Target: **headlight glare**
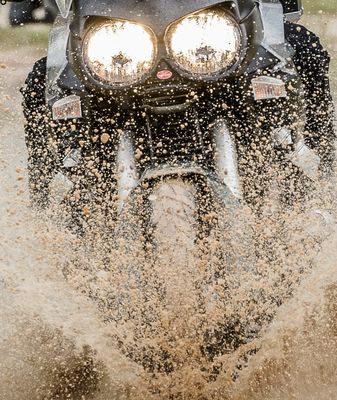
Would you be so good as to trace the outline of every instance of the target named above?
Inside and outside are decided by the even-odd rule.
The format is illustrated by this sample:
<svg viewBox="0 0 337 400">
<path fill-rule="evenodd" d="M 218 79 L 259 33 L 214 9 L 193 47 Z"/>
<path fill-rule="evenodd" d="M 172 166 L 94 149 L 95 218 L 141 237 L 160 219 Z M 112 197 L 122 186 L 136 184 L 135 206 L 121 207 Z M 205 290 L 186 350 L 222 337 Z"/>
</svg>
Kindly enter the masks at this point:
<svg viewBox="0 0 337 400">
<path fill-rule="evenodd" d="M 180 68 L 190 73 L 203 76 L 208 76 L 213 75 L 223 70 L 228 69 L 237 61 L 241 45 L 241 34 L 239 26 L 233 18 L 225 12 L 216 10 L 206 10 L 188 16 L 169 27 L 166 37 L 167 49 L 171 56 Z"/>
<path fill-rule="evenodd" d="M 153 66 L 156 53 L 156 40 L 154 35 L 151 30 L 133 22 L 116 20 L 106 22 L 93 26 L 87 33 L 84 40 L 83 53 L 84 63 L 92 75 L 105 83 L 114 86 L 121 86 L 137 82 L 150 72 Z"/>
</svg>

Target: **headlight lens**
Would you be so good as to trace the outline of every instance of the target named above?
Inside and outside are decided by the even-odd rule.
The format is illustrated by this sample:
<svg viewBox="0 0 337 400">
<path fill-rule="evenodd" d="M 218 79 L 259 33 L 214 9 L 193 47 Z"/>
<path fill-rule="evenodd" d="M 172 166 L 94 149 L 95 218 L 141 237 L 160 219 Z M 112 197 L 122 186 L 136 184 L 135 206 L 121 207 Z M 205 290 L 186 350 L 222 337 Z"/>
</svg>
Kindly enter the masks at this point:
<svg viewBox="0 0 337 400">
<path fill-rule="evenodd" d="M 134 83 L 142 79 L 152 68 L 154 63 L 156 52 L 156 39 L 151 30 L 146 28 L 141 25 L 127 21 L 109 21 L 94 27 L 89 30 L 84 39 L 83 54 L 84 61 L 91 74 L 108 84 L 119 86 Z"/>
<path fill-rule="evenodd" d="M 190 73 L 205 76 L 210 76 L 216 73 L 229 68 L 235 63 L 238 58 L 241 44 L 241 34 L 239 26 L 233 18 L 224 12 L 216 10 L 206 10 L 188 16 L 171 26 L 168 30 L 166 38 L 167 46 L 168 51 L 180 68 Z"/>
</svg>

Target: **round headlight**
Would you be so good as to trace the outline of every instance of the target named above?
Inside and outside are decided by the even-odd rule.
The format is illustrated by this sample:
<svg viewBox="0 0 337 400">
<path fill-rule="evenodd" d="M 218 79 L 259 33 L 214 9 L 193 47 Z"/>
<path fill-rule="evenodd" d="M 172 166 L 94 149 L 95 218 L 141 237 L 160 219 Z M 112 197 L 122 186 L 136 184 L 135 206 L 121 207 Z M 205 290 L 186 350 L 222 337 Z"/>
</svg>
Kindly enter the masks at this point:
<svg viewBox="0 0 337 400">
<path fill-rule="evenodd" d="M 241 32 L 239 26 L 235 20 L 225 12 L 216 10 L 205 10 L 187 16 L 169 27 L 166 36 L 167 51 L 180 68 L 192 74 L 203 76 L 211 76 L 219 72 L 230 68 L 238 60 L 241 43 Z"/>
<path fill-rule="evenodd" d="M 105 83 L 114 86 L 122 86 L 138 82 L 146 75 L 150 72 L 153 66 L 156 54 L 156 39 L 152 31 L 138 24 L 131 22 L 130 21 L 110 21 L 93 26 L 87 33 L 84 39 L 83 52 L 83 58 L 86 66 L 92 75 Z"/>
</svg>

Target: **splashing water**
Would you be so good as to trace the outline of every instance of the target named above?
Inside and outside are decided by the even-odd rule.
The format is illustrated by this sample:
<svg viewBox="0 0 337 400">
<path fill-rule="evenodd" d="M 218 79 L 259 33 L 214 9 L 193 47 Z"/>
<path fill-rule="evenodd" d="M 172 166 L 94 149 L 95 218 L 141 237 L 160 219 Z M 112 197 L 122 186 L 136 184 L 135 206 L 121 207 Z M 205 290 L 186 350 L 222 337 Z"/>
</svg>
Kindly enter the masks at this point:
<svg viewBox="0 0 337 400">
<path fill-rule="evenodd" d="M 300 272 L 288 266 L 289 282 L 306 276 L 290 300 L 280 307 L 275 318 L 256 339 L 239 348 L 236 352 L 218 356 L 212 365 L 225 365 L 215 381 L 207 379 L 208 371 L 202 370 L 208 366 L 192 340 L 198 340 L 198 335 L 183 340 L 187 330 L 184 331 L 174 355 L 187 363 L 168 375 L 159 374 L 155 377 L 143 371 L 141 367 L 124 356 L 116 345 L 116 334 L 130 344 L 135 340 L 133 334 L 135 327 L 131 324 L 103 323 L 96 304 L 87 296 L 99 288 L 99 296 L 108 301 L 107 283 L 113 287 L 117 284 L 105 270 L 96 254 L 96 261 L 84 262 L 87 254 L 79 240 L 68 233 L 33 220 L 25 210 L 14 215 L 10 213 L 10 221 L 5 228 L 7 241 L 2 243 L 1 306 L 1 329 L 0 398 L 21 399 L 29 395 L 29 399 L 56 398 L 91 398 L 95 399 L 126 398 L 238 399 L 333 398 L 337 389 L 335 375 L 336 358 L 332 350 L 336 344 L 336 305 L 337 275 L 335 270 L 336 248 L 336 225 L 327 225 L 318 215 L 297 215 L 297 221 L 291 216 L 289 224 L 293 238 L 290 242 L 291 250 L 295 252 L 293 261 Z M 276 266 L 266 274 L 263 282 L 250 281 L 249 285 L 259 284 L 272 297 L 284 296 L 275 285 L 279 281 L 281 272 Z M 276 306 L 273 301 L 258 305 L 257 311 L 241 297 L 246 293 L 238 292 L 236 300 L 250 308 L 241 313 L 273 313 Z M 156 344 L 167 340 L 167 326 L 156 327 Z M 76 259 L 76 266 L 67 271 L 68 279 L 67 283 L 59 267 Z M 310 240 L 303 245 L 303 226 L 305 222 L 309 228 Z M 318 253 L 312 243 L 328 236 Z M 219 308 L 211 315 L 215 320 L 218 316 Z M 142 307 L 137 296 L 134 306 Z M 78 388 L 72 392 L 70 381 Z M 237 379 L 233 381 L 233 371 L 236 371 Z M 246 367 L 238 369 L 238 363 Z M 308 244 L 314 249 L 311 253 Z M 137 340 L 144 341 L 140 335 Z"/>
<path fill-rule="evenodd" d="M 204 318 L 197 306 L 199 300 L 191 295 L 191 302 L 182 306 L 196 317 L 185 322 L 179 314 L 174 327 L 178 332 L 171 333 L 172 320 L 156 325 L 150 336 L 136 335 L 141 314 L 146 309 L 143 298 L 140 302 L 138 290 L 127 285 L 130 308 L 136 318 L 130 320 L 107 318 L 105 312 L 114 291 L 123 294 L 123 279 L 127 279 L 116 260 L 126 256 L 112 250 L 108 259 L 99 251 L 109 243 L 98 241 L 92 249 L 70 233 L 54 226 L 52 219 L 34 218 L 27 207 L 25 157 L 21 121 L 17 121 L 18 110 L 18 98 L 16 94 L 9 98 L 6 107 L 1 105 L 1 137 L 0 160 L 4 172 L 0 178 L 1 187 L 0 222 L 1 229 L 0 252 L 1 271 L 0 276 L 0 399 L 12 400 L 65 399 L 207 399 L 231 400 L 258 399 L 333 399 L 337 397 L 336 358 L 334 350 L 337 344 L 337 268 L 337 227 L 333 219 L 329 221 L 316 212 L 292 212 L 285 215 L 272 212 L 269 206 L 256 228 L 259 235 L 274 246 L 275 258 L 272 263 L 262 262 L 258 265 L 259 279 L 253 274 L 241 275 L 242 284 L 232 292 L 231 302 L 207 311 L 208 322 L 216 323 L 224 313 L 235 315 L 240 311 L 243 317 L 251 316 L 248 327 L 253 330 L 252 322 L 262 315 L 271 317 L 276 314 L 271 323 L 264 323 L 261 331 L 234 351 L 218 355 L 210 361 L 202 355 L 197 317 Z M 166 347 L 174 354 L 175 369 L 169 374 L 146 372 L 140 365 L 124 355 L 137 341 L 137 346 L 165 346 L 171 339 L 173 344 Z M 333 181 L 328 187 L 321 187 L 315 201 L 308 206 L 309 210 L 334 209 L 335 186 Z M 26 74 L 12 59 L 6 68 L 11 71 L 11 79 L 0 81 L 0 88 L 5 93 L 16 93 L 16 81 Z M 260 303 L 250 296 L 252 292 L 263 293 L 265 301 Z M 165 316 L 160 304 L 151 304 Z M 282 231 L 282 241 L 272 241 Z M 27 68 L 31 63 L 31 58 L 27 56 Z M 288 300 L 280 306 L 280 298 Z M 175 306 L 183 301 L 178 297 Z M 126 257 L 123 266 L 130 261 Z"/>
</svg>

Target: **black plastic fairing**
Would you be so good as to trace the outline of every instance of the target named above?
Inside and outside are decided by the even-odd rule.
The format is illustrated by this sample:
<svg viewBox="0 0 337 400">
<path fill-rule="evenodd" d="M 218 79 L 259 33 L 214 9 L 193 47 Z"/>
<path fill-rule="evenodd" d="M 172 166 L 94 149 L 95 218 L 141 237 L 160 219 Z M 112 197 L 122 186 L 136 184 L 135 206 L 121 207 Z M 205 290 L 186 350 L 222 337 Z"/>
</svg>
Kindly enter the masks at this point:
<svg viewBox="0 0 337 400">
<path fill-rule="evenodd" d="M 74 4 L 75 15 L 82 19 L 91 16 L 115 17 L 116 18 L 132 20 L 148 26 L 154 31 L 157 36 L 161 36 L 169 24 L 185 15 L 192 13 L 201 9 L 226 3 L 233 3 L 233 7 L 238 9 L 240 20 L 245 18 L 255 6 L 255 0 L 238 0 L 234 1 L 228 0 L 223 1 L 205 0 L 189 0 L 187 1 L 177 0 L 92 0 L 76 0 Z"/>
<path fill-rule="evenodd" d="M 301 10 L 302 6 L 302 1 L 300 0 L 280 0 L 281 3 L 283 7 L 284 13 L 293 13 L 298 12 Z"/>
</svg>

